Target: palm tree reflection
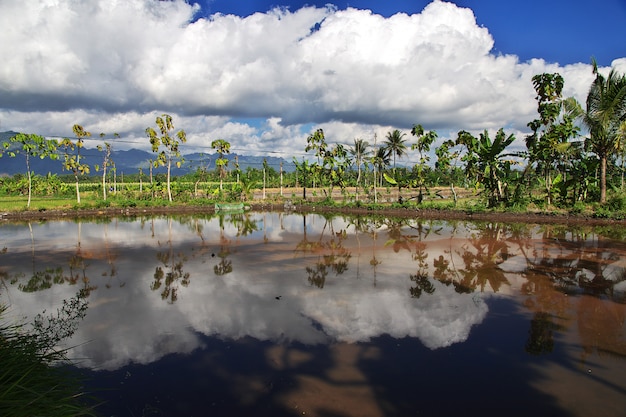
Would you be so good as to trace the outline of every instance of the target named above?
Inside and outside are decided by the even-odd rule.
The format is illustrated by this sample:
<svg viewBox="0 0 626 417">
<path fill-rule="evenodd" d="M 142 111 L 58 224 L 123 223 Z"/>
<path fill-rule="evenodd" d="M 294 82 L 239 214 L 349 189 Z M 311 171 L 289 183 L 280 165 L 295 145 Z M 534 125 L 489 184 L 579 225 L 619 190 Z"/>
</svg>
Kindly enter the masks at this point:
<svg viewBox="0 0 626 417">
<path fill-rule="evenodd" d="M 338 275 L 343 274 L 348 268 L 348 263 L 352 256 L 350 251 L 344 247 L 344 242 L 347 238 L 347 233 L 345 229 L 335 232 L 332 219 L 324 218 L 325 222 L 321 232 L 319 238 L 316 242 L 308 240 L 306 229 L 306 215 L 303 215 L 303 240 L 296 247 L 297 252 L 317 254 L 317 260 L 314 265 L 305 267 L 307 274 L 308 283 L 322 289 L 326 282 L 326 278 L 331 271 Z M 326 241 L 324 240 L 327 228 L 330 229 L 328 237 Z"/>
<path fill-rule="evenodd" d="M 498 292 L 503 284 L 509 284 L 504 272 L 499 266 L 510 257 L 506 226 L 499 223 L 485 223 L 477 225 L 477 229 L 473 232 L 468 240 L 468 244 L 463 245 L 460 249 L 451 249 L 444 251 L 451 259 L 447 259 L 442 255 L 433 261 L 434 271 L 434 278 L 447 285 L 452 284 L 458 293 L 471 293 L 478 289 L 483 293 L 489 286 L 494 292 Z M 454 264 L 455 254 L 459 256 L 463 263 L 463 268 L 456 268 Z"/>
</svg>

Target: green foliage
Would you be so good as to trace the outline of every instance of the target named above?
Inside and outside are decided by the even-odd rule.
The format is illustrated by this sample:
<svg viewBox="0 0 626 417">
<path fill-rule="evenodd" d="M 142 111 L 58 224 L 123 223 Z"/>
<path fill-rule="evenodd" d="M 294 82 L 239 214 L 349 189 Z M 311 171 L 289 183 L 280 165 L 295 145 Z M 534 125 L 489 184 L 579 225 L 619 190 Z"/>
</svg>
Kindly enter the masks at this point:
<svg viewBox="0 0 626 417">
<path fill-rule="evenodd" d="M 489 209 L 483 200 L 478 200 L 476 201 L 467 202 L 467 203 L 463 205 L 463 208 L 466 213 L 480 213 L 485 212 Z"/>
<path fill-rule="evenodd" d="M 107 200 L 99 200 L 95 202 L 94 207 L 99 208 L 107 208 L 111 206 L 111 202 Z"/>
<path fill-rule="evenodd" d="M 73 127 L 73 131 L 76 137 L 76 142 L 69 138 L 63 138 L 59 143 L 59 149 L 61 149 L 63 156 L 62 166 L 64 170 L 71 171 L 75 179 L 75 186 L 77 203 L 80 204 L 79 176 L 88 175 L 90 172 L 90 166 L 82 162 L 81 163 L 80 152 L 84 145 L 84 138 L 92 136 L 90 132 L 84 130 L 82 126 L 75 124 Z"/>
<path fill-rule="evenodd" d="M 584 202 L 578 201 L 570 208 L 569 212 L 572 214 L 581 214 L 585 212 L 586 208 L 586 206 Z"/>
<path fill-rule="evenodd" d="M 411 149 L 418 151 L 419 156 L 419 160 L 414 169 L 416 178 L 413 182 L 412 186 L 418 188 L 419 190 L 418 202 L 422 203 L 423 195 L 423 189 L 427 190 L 426 183 L 426 174 L 429 170 L 427 164 L 431 158 L 428 154 L 431 146 L 438 137 L 437 133 L 433 131 L 426 132 L 420 123 L 412 127 L 411 134 L 417 138 L 417 143 L 412 145 Z"/>
<path fill-rule="evenodd" d="M 615 194 L 610 197 L 607 201 L 606 206 L 609 210 L 616 211 L 622 211 L 626 210 L 626 196 L 619 194 Z"/>
<path fill-rule="evenodd" d="M 596 77 L 592 83 L 587 96 L 585 112 L 581 115 L 583 122 L 589 130 L 590 134 L 585 142 L 585 146 L 598 156 L 600 163 L 600 202 L 604 203 L 606 199 L 607 160 L 612 156 L 618 153 L 623 146 L 626 138 L 626 74 L 618 74 L 614 68 L 606 77 L 598 71 L 597 64 L 594 59 L 593 63 L 593 72 Z"/>
<path fill-rule="evenodd" d="M 48 140 L 41 136 L 33 134 L 18 133 L 18 134 L 10 138 L 8 142 L 3 145 L 7 150 L 7 154 L 11 157 L 15 157 L 20 154 L 24 155 L 26 165 L 28 181 L 28 198 L 27 207 L 30 207 L 32 191 L 32 175 L 30 165 L 30 159 L 34 157 L 38 157 L 42 159 L 48 158 L 53 159 L 57 159 L 56 151 L 58 144 L 55 140 Z M 18 144 L 17 148 L 11 146 L 11 144 Z M 3 153 L 0 153 L 0 157 L 2 157 Z"/>
<path fill-rule="evenodd" d="M 395 172 L 396 164 L 396 156 L 399 158 L 406 154 L 406 148 L 407 150 L 406 140 L 402 138 L 406 135 L 405 134 L 396 129 L 392 131 L 387 133 L 386 138 L 384 145 L 387 150 L 393 157 L 393 169 Z"/>
<path fill-rule="evenodd" d="M 561 95 L 564 84 L 563 77 L 559 73 L 549 74 L 545 73 L 533 76 L 533 85 L 537 94 L 539 118 L 528 123 L 533 133 L 526 137 L 529 163 L 543 173 L 542 186 L 545 190 L 548 204 L 551 204 L 555 197 L 553 187 L 557 188 L 562 200 L 567 196 L 567 188 L 570 184 L 562 178 L 567 167 L 565 162 L 572 159 L 573 154 L 580 150 L 569 139 L 577 136 L 579 129 L 574 123 L 578 111 L 574 98 L 563 99 Z"/>
<path fill-rule="evenodd" d="M 211 147 L 220 155 L 216 161 L 216 165 L 218 172 L 220 180 L 220 190 L 223 190 L 223 180 L 226 176 L 226 168 L 229 162 L 224 156 L 225 155 L 230 153 L 230 143 L 222 139 L 217 139 L 219 140 L 215 140 L 211 143 Z"/>
<path fill-rule="evenodd" d="M 462 160 L 466 162 L 466 176 L 475 180 L 476 186 L 482 186 L 490 208 L 508 200 L 508 179 L 511 173 L 511 165 L 516 163 L 511 159 L 504 158 L 518 155 L 504 152 L 515 139 L 514 135 L 506 136 L 504 129 L 499 129 L 493 141 L 491 139 L 487 130 L 480 134 L 479 139 L 465 131 L 458 132 L 457 144 L 465 146 L 467 151 Z"/>
<path fill-rule="evenodd" d="M 153 162 L 154 167 L 167 166 L 167 190 L 169 201 L 172 202 L 171 181 L 171 165 L 176 157 L 176 166 L 180 167 L 184 160 L 179 150 L 180 143 L 186 143 L 186 134 L 183 130 L 179 130 L 173 137 L 170 133 L 175 129 L 171 115 L 165 114 L 156 118 L 156 124 L 158 128 L 158 132 L 149 126 L 145 131 L 149 139 L 153 152 L 158 153 L 157 157 Z"/>
<path fill-rule="evenodd" d="M 330 147 L 327 143 L 322 129 L 318 129 L 307 138 L 307 146 L 304 151 L 308 152 L 314 149 L 317 162 L 311 165 L 301 165 L 295 164 L 306 179 L 312 176 L 313 182 L 325 187 L 324 192 L 327 197 L 332 195 L 333 187 L 338 186 L 343 189 L 346 185 L 346 173 L 349 165 L 348 152 L 342 144 L 335 144 Z"/>
<path fill-rule="evenodd" d="M 8 324 L 3 316 L 7 308 L 0 305 L 0 364 L 0 415 L 5 417 L 38 416 L 82 416 L 95 415 L 92 407 L 85 404 L 90 400 L 81 391 L 81 380 L 74 374 L 70 374 L 68 370 L 54 365 L 67 362 L 66 351 L 54 348 L 60 341 L 70 337 L 86 314 L 87 304 L 84 294 L 79 293 L 70 300 L 64 300 L 63 305 L 56 313 L 46 316 L 41 314 L 36 317 L 31 330 L 24 324 Z"/>
<path fill-rule="evenodd" d="M 117 202 L 118 205 L 123 208 L 133 208 L 138 206 L 138 202 L 135 200 L 128 199 L 124 199 Z"/>
</svg>

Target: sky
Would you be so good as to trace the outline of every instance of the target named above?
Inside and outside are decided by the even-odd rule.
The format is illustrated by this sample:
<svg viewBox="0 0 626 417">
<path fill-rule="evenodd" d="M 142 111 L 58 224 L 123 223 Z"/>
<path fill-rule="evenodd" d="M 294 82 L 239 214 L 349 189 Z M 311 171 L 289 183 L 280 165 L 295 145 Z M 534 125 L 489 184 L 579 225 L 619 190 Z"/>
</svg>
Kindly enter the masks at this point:
<svg viewBox="0 0 626 417">
<path fill-rule="evenodd" d="M 321 127 L 328 143 L 352 145 L 357 138 L 379 146 L 388 132 L 396 128 L 407 134 L 406 140 L 411 143 L 410 129 L 415 123 L 437 132 L 440 139 L 454 138 L 461 129 L 476 134 L 501 128 L 518 138 L 513 147 L 522 148 L 528 122 L 537 117 L 532 75 L 559 72 L 565 79 L 564 96 L 573 96 L 583 103 L 592 78 L 590 59 L 594 56 L 604 73 L 612 67 L 626 73 L 626 44 L 623 29 L 626 23 L 626 0 L 532 0 L 513 2 L 486 0 L 319 1 L 139 0 L 0 0 L 0 55 L 0 131 L 16 131 L 54 137 L 72 137 L 72 125 L 79 124 L 94 135 L 86 147 L 96 147 L 102 132 L 115 149 L 150 149 L 144 129 L 155 126 L 156 117 L 165 113 L 172 115 L 176 129 L 186 131 L 188 142 L 180 149 L 184 152 L 213 152 L 209 144 L 218 138 L 229 141 L 233 153 L 303 158 L 307 135 Z M 410 163 L 414 157 L 410 153 L 403 162 Z"/>
</svg>

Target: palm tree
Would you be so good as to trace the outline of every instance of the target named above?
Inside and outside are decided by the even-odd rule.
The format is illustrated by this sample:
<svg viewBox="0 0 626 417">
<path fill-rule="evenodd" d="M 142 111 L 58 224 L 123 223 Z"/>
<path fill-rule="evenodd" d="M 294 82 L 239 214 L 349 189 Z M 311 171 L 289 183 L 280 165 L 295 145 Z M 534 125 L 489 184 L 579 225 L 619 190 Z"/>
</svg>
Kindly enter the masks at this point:
<svg viewBox="0 0 626 417">
<path fill-rule="evenodd" d="M 382 184 L 382 173 L 386 166 L 390 165 L 390 155 L 391 157 L 390 151 L 387 147 L 381 146 L 376 149 L 371 158 L 371 163 L 373 164 L 375 177 L 373 182 L 376 183 L 376 171 L 380 174 L 378 178 Z"/>
<path fill-rule="evenodd" d="M 589 130 L 590 135 L 586 144 L 596 154 L 600 161 L 600 203 L 606 203 L 606 181 L 607 159 L 619 150 L 623 137 L 620 133 L 620 127 L 626 120 L 626 75 L 620 75 L 613 68 L 606 78 L 598 72 L 597 63 L 593 60 L 593 72 L 596 76 L 589 89 L 586 102 L 586 110 L 582 116 L 583 122 Z"/>
<path fill-rule="evenodd" d="M 407 148 L 405 144 L 406 140 L 404 139 L 405 133 L 400 132 L 400 131 L 396 129 L 391 132 L 388 132 L 386 137 L 385 146 L 391 153 L 393 156 L 393 170 L 395 174 L 396 162 L 396 156 L 400 158 L 406 153 Z"/>
<path fill-rule="evenodd" d="M 369 143 L 362 139 L 354 139 L 354 146 L 349 149 L 350 154 L 353 156 L 357 169 L 356 192 L 356 197 L 358 201 L 358 188 L 360 183 L 361 175 L 361 166 L 363 162 L 363 158 L 367 156 L 369 152 L 367 149 L 369 147 Z"/>
</svg>

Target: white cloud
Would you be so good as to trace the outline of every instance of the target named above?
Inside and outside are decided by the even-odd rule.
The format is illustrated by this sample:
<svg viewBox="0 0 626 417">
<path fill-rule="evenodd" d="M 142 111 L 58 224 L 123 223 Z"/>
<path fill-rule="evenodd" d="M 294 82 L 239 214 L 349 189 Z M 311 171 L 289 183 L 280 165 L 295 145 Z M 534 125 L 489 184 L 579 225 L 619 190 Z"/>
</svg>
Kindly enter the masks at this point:
<svg viewBox="0 0 626 417">
<path fill-rule="evenodd" d="M 213 139 L 227 139 L 233 147 L 255 153 L 280 150 L 289 156 L 302 153 L 310 127 L 328 126 L 334 140 L 349 144 L 357 136 L 373 142 L 373 134 L 386 126 L 408 130 L 415 122 L 453 137 L 458 130 L 494 130 L 503 127 L 514 132 L 527 131 L 526 124 L 537 116 L 531 77 L 540 72 L 560 72 L 566 80 L 566 94 L 583 100 L 592 77 L 590 66 L 579 64 L 562 67 L 539 60 L 521 62 L 513 55 L 495 55 L 492 50 L 495 41 L 487 28 L 478 25 L 472 11 L 443 1 L 434 1 L 417 15 L 396 14 L 386 19 L 367 10 L 307 7 L 293 12 L 278 9 L 245 17 L 218 14 L 194 20 L 197 9 L 183 1 L 157 2 L 147 0 L 83 2 L 42 1 L 0 3 L 0 54 L 5 57 L 0 72 L 0 128 L 62 136 L 71 133 L 71 126 L 76 122 L 93 132 L 117 133 L 145 148 L 145 128 L 153 124 L 155 115 L 165 112 L 172 114 L 177 127 L 187 131 L 190 148 L 208 146 Z M 624 58 L 613 61 L 615 66 L 626 69 Z"/>
</svg>

